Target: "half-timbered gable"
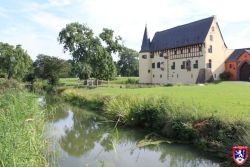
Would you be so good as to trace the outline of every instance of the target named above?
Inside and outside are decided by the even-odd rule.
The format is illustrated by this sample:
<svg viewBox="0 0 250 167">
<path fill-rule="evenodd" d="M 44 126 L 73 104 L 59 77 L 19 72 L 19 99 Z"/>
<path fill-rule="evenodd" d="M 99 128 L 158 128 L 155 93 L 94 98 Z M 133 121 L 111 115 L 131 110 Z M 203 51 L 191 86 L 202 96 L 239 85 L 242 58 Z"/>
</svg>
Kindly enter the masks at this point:
<svg viewBox="0 0 250 167">
<path fill-rule="evenodd" d="M 145 29 L 139 57 L 139 71 L 140 83 L 197 83 L 210 81 L 218 79 L 218 75 L 224 71 L 224 66 L 223 64 L 226 58 L 230 55 L 232 51 L 228 50 L 215 17 L 216 16 L 214 16 L 207 18 L 190 23 L 179 26 L 162 31 L 156 32 L 152 40 L 148 37 L 147 30 L 147 26 Z"/>
</svg>

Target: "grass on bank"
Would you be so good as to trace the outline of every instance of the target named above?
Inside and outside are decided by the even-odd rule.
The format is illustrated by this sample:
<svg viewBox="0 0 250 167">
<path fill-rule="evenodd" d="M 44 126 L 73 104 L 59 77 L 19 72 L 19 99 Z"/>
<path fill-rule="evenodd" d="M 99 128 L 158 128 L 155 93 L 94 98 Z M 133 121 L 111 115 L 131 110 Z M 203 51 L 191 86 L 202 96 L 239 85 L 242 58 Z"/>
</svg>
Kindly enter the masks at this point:
<svg viewBox="0 0 250 167">
<path fill-rule="evenodd" d="M 107 82 L 108 84 L 103 85 L 105 86 L 109 86 L 107 85 L 112 86 L 119 87 L 120 85 L 129 84 L 134 84 L 138 83 L 139 79 L 138 77 L 117 77 L 113 80 L 111 80 Z M 59 83 L 60 84 L 61 84 L 65 86 L 82 86 L 83 84 L 83 80 L 81 80 L 78 78 L 60 78 Z"/>
<path fill-rule="evenodd" d="M 1 88 L 0 101 L 0 165 L 2 167 L 17 166 L 23 167 L 44 166 L 48 166 L 45 155 L 46 149 L 46 145 L 43 134 L 44 130 L 44 112 L 40 108 L 36 96 L 23 90 L 10 88 L 2 89 Z"/>
<path fill-rule="evenodd" d="M 104 112 L 101 113 L 110 120 L 113 120 L 115 124 L 124 125 L 134 127 L 141 127 L 151 131 L 156 132 L 170 139 L 192 143 L 203 151 L 213 152 L 215 156 L 218 156 L 224 159 L 228 159 L 227 162 L 233 164 L 231 157 L 231 148 L 235 145 L 250 145 L 250 84 L 246 84 L 229 82 L 224 82 L 220 83 L 204 85 L 204 86 L 195 85 L 187 86 L 158 87 L 129 89 L 125 88 L 110 87 L 86 88 L 71 88 L 65 89 L 62 93 L 66 100 L 75 105 L 82 106 L 90 106 Z"/>
<path fill-rule="evenodd" d="M 82 88 L 79 89 L 75 88 L 66 89 L 64 94 L 73 95 L 85 98 L 89 100 L 95 99 L 96 97 L 115 96 L 125 96 L 146 98 L 151 97 L 166 97 L 170 99 L 174 103 L 178 105 L 183 105 L 192 107 L 198 111 L 192 114 L 208 116 L 208 115 L 216 117 L 227 122 L 233 122 L 240 121 L 250 125 L 250 84 L 246 84 L 229 82 L 223 82 L 218 84 L 211 84 L 203 86 L 194 85 L 192 86 L 183 86 L 163 87 L 141 88 L 133 89 L 104 87 L 100 87 L 92 89 Z"/>
</svg>

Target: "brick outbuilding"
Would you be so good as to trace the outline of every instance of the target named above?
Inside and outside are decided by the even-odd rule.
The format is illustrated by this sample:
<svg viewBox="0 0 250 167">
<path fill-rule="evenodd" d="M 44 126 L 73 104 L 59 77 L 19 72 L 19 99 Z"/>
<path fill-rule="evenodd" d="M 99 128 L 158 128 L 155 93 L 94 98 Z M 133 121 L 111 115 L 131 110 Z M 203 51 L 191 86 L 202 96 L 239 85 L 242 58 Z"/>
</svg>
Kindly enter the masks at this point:
<svg viewBox="0 0 250 167">
<path fill-rule="evenodd" d="M 230 77 L 229 80 L 237 80 L 246 81 L 250 81 L 250 48 L 246 48 L 244 49 L 238 49 L 234 50 L 234 51 L 229 57 L 226 61 L 225 64 L 225 71 L 230 73 Z"/>
</svg>

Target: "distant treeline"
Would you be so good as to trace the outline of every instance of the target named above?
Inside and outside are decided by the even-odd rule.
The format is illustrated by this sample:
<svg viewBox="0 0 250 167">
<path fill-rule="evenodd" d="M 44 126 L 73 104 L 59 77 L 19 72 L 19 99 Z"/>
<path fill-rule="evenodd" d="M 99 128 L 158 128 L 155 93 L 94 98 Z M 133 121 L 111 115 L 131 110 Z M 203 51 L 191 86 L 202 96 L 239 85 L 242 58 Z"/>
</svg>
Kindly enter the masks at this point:
<svg viewBox="0 0 250 167">
<path fill-rule="evenodd" d="M 132 49 L 125 47 L 122 43 L 122 38 L 119 36 L 114 36 L 114 31 L 110 29 L 105 28 L 104 27 L 102 33 L 95 37 L 93 32 L 87 25 L 76 23 L 70 23 L 63 28 L 59 34 L 58 39 L 59 43 L 62 44 L 65 52 L 69 52 L 72 56 L 72 60 L 64 60 L 57 57 L 43 54 L 39 54 L 34 62 L 32 60 L 30 56 L 25 49 L 23 49 L 21 45 L 14 46 L 10 44 L 0 42 L 0 78 L 14 79 L 32 82 L 32 83 L 38 78 L 47 80 L 52 85 L 58 82 L 59 78 L 74 77 L 78 77 L 81 79 L 87 79 L 92 78 L 104 80 L 111 80 L 118 76 L 138 76 L 139 74 L 138 59 L 139 53 Z M 119 59 L 117 62 L 114 61 L 112 55 L 117 54 Z"/>
</svg>

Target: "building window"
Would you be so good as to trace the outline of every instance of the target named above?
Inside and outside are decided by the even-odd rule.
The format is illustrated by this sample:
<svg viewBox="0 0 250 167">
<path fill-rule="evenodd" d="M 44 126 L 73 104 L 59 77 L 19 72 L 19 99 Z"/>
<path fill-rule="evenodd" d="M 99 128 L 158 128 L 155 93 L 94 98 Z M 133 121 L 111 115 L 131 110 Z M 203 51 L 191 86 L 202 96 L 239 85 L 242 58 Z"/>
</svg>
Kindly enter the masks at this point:
<svg viewBox="0 0 250 167">
<path fill-rule="evenodd" d="M 208 52 L 211 53 L 212 53 L 212 45 L 210 45 L 209 49 L 208 47 Z"/>
<path fill-rule="evenodd" d="M 143 60 L 144 59 L 147 59 L 147 55 L 142 55 Z"/>
<path fill-rule="evenodd" d="M 214 31 L 214 26 L 212 26 L 212 31 Z"/>
<path fill-rule="evenodd" d="M 160 74 L 160 78 L 162 78 L 162 74 Z"/>
<path fill-rule="evenodd" d="M 155 68 L 155 63 L 152 63 L 152 68 Z"/>
<path fill-rule="evenodd" d="M 213 35 L 210 35 L 210 41 L 213 41 Z"/>
<path fill-rule="evenodd" d="M 191 48 L 188 48 L 188 53 L 191 53 Z"/>
<path fill-rule="evenodd" d="M 199 52 L 203 51 L 202 50 L 202 46 L 199 46 Z"/>
<path fill-rule="evenodd" d="M 193 64 L 193 68 L 196 69 L 198 69 L 198 59 L 197 61 L 196 59 L 195 64 Z"/>
<path fill-rule="evenodd" d="M 216 74 L 214 74 L 214 78 L 216 78 Z"/>
<path fill-rule="evenodd" d="M 175 63 L 174 61 L 171 67 L 172 70 L 176 69 L 175 68 Z"/>
<path fill-rule="evenodd" d="M 150 58 L 154 58 L 154 54 L 150 54 Z"/>
<path fill-rule="evenodd" d="M 160 53 L 160 57 L 163 57 L 163 52 L 161 51 Z"/>
<path fill-rule="evenodd" d="M 232 64 L 229 64 L 229 68 L 232 68 Z"/>
<path fill-rule="evenodd" d="M 177 50 L 175 50 L 174 53 L 174 55 L 177 55 Z"/>
<path fill-rule="evenodd" d="M 181 69 L 185 69 L 186 67 L 186 63 L 187 62 L 183 61 L 181 67 Z"/>
<path fill-rule="evenodd" d="M 154 73 L 153 75 L 153 79 L 155 77 Z"/>
<path fill-rule="evenodd" d="M 178 79 L 178 75 L 177 73 L 177 77 Z"/>
<path fill-rule="evenodd" d="M 150 73 L 150 69 L 149 68 L 148 73 Z"/>
<path fill-rule="evenodd" d="M 213 60 L 209 59 L 209 62 L 207 66 L 208 68 L 212 68 L 212 61 Z"/>
<path fill-rule="evenodd" d="M 181 54 L 183 54 L 183 49 L 181 49 Z"/>
<path fill-rule="evenodd" d="M 160 68 L 160 62 L 157 63 L 157 68 Z"/>
<path fill-rule="evenodd" d="M 193 74 L 191 74 L 191 78 L 193 78 Z"/>
<path fill-rule="evenodd" d="M 188 60 L 186 62 L 186 67 L 187 71 L 191 71 L 191 62 L 192 61 Z"/>
</svg>

